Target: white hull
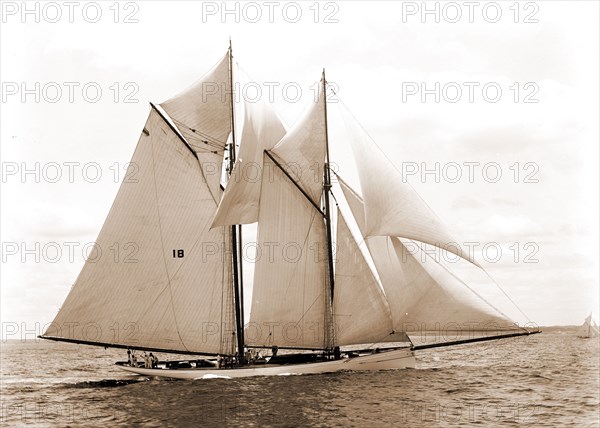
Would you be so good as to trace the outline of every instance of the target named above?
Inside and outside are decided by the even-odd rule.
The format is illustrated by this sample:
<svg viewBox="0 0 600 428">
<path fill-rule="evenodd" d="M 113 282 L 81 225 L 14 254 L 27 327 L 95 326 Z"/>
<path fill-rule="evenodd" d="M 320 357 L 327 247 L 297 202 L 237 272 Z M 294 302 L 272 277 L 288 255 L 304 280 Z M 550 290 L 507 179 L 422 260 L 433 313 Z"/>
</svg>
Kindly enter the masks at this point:
<svg viewBox="0 0 600 428">
<path fill-rule="evenodd" d="M 153 376 L 183 379 L 234 378 L 257 376 L 266 376 L 327 373 L 345 370 L 358 371 L 371 371 L 410 368 L 414 368 L 415 364 L 414 353 L 408 349 L 399 349 L 360 356 L 352 358 L 344 358 L 337 360 L 300 364 L 278 365 L 258 365 L 232 369 L 203 368 L 191 369 L 163 369 L 159 368 L 151 369 L 134 367 L 122 365 L 117 365 L 120 369 L 145 376 Z"/>
</svg>

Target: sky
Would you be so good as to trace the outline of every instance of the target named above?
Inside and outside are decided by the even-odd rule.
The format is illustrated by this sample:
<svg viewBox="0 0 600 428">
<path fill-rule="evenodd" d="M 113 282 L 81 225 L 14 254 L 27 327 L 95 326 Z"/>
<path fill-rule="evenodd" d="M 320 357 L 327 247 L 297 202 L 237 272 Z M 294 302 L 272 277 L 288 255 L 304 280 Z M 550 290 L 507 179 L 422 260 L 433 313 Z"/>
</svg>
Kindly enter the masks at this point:
<svg viewBox="0 0 600 428">
<path fill-rule="evenodd" d="M 461 242 L 476 242 L 482 264 L 532 321 L 540 325 L 579 325 L 591 311 L 598 320 L 599 296 L 598 270 L 599 163 L 599 4 L 593 1 L 481 2 L 377 2 L 193 2 L 189 1 L 79 2 L 27 2 L 2 2 L 0 30 L 1 130 L 1 316 L 3 337 L 16 328 L 32 337 L 53 319 L 84 263 L 86 250 L 95 240 L 118 189 L 148 113 L 150 101 L 160 103 L 189 86 L 225 54 L 231 36 L 237 73 L 244 73 L 263 98 L 268 96 L 286 124 L 291 126 L 310 101 L 323 68 L 341 100 L 391 160 Z M 252 267 L 246 270 L 249 285 Z"/>
</svg>

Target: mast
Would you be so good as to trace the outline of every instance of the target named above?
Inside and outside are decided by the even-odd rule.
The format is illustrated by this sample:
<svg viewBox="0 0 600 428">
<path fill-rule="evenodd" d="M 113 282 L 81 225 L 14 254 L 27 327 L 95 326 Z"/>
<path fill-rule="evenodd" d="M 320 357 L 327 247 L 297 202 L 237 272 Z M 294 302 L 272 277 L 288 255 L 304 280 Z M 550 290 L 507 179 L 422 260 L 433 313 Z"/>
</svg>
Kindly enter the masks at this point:
<svg viewBox="0 0 600 428">
<path fill-rule="evenodd" d="M 238 363 L 244 364 L 244 334 L 242 286 L 241 271 L 241 225 L 231 225 L 232 244 L 233 284 L 236 327 L 236 331 L 238 358 Z M 235 123 L 233 75 L 232 53 L 231 38 L 229 41 L 229 75 L 231 92 L 230 96 L 231 114 L 231 134 L 232 138 L 229 147 L 229 162 L 228 175 L 231 176 L 234 167 L 236 155 L 235 152 L 236 143 L 235 136 Z"/>
<path fill-rule="evenodd" d="M 322 84 L 324 113 L 325 133 L 326 158 L 324 168 L 324 192 L 325 216 L 327 240 L 328 263 L 329 279 L 329 299 L 326 311 L 325 332 L 327 348 L 332 351 L 334 347 L 333 314 L 334 282 L 333 251 L 331 217 L 329 196 L 331 188 L 330 163 L 329 147 L 328 140 L 326 89 L 325 69 L 323 69 L 321 82 Z"/>
</svg>

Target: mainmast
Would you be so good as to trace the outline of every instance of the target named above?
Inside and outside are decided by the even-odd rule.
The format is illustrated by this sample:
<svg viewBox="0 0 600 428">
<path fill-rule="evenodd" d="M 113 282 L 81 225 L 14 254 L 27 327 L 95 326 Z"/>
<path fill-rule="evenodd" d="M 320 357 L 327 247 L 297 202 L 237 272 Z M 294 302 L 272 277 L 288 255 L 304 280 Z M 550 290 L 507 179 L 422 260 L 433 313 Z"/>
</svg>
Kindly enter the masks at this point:
<svg viewBox="0 0 600 428">
<path fill-rule="evenodd" d="M 237 344 L 238 362 L 244 364 L 244 332 L 243 309 L 243 282 L 241 272 L 241 225 L 231 225 L 232 247 L 233 283 Z M 231 142 L 229 146 L 229 158 L 228 173 L 231 178 L 236 158 L 235 120 L 234 101 L 233 72 L 232 53 L 231 38 L 229 44 L 229 76 L 231 92 L 230 94 L 231 116 Z"/>
<path fill-rule="evenodd" d="M 333 255 L 331 216 L 329 196 L 331 188 L 330 161 L 328 137 L 327 103 L 325 69 L 323 69 L 321 81 L 322 85 L 324 113 L 325 133 L 326 158 L 324 168 L 324 179 L 323 194 L 325 209 L 325 216 L 327 240 L 328 263 L 329 279 L 329 299 L 326 306 L 325 335 L 327 350 L 333 350 L 334 346 L 333 306 L 334 290 L 334 278 Z"/>
</svg>

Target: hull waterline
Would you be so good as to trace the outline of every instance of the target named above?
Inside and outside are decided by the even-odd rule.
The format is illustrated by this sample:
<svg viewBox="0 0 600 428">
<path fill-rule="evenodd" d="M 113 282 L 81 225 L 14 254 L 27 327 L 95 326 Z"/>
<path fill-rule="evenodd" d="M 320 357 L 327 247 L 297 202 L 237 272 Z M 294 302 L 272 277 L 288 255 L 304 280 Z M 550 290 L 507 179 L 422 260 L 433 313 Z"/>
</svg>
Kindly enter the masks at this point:
<svg viewBox="0 0 600 428">
<path fill-rule="evenodd" d="M 116 365 L 121 369 L 133 373 L 145 376 L 152 376 L 183 379 L 235 378 L 258 376 L 277 376 L 303 374 L 312 374 L 327 373 L 339 371 L 371 371 L 397 369 L 414 368 L 415 364 L 414 353 L 408 349 L 401 349 L 354 357 L 328 361 L 299 364 L 273 365 L 259 365 L 228 369 L 208 368 L 186 369 L 137 368 L 125 365 Z"/>
</svg>

